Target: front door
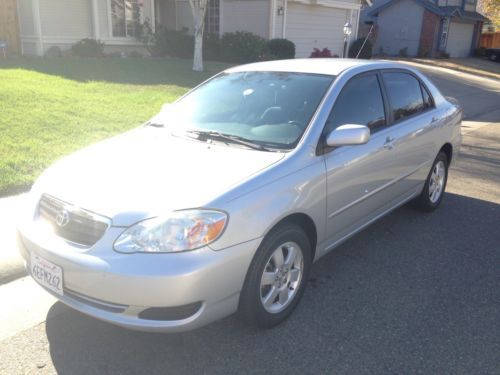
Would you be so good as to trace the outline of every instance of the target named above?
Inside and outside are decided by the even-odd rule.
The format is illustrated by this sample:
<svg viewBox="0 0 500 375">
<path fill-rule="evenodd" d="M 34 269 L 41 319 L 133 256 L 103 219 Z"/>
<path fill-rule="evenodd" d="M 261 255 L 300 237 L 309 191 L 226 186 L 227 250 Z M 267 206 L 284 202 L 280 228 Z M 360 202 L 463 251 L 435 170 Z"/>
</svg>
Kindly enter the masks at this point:
<svg viewBox="0 0 500 375">
<path fill-rule="evenodd" d="M 369 126 L 371 133 L 369 143 L 362 145 L 344 146 L 325 151 L 324 158 L 327 176 L 327 235 L 328 239 L 323 250 L 326 251 L 339 241 L 358 228 L 369 222 L 394 205 L 396 199 L 395 182 L 398 176 L 398 162 L 395 156 L 394 139 L 391 128 L 388 124 L 380 82 L 380 77 L 375 71 L 356 76 L 348 81 L 339 95 L 332 110 L 324 130 L 324 136 L 337 127 L 346 124 L 356 124 Z"/>
</svg>

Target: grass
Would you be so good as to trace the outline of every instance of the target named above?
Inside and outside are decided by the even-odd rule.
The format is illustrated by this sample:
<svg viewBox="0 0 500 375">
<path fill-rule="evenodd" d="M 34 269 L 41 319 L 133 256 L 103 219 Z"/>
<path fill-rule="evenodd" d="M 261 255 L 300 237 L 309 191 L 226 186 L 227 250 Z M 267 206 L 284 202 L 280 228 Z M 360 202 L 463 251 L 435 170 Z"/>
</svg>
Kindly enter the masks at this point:
<svg viewBox="0 0 500 375">
<path fill-rule="evenodd" d="M 191 72 L 191 61 L 179 60 L 108 59 L 87 59 L 65 58 L 58 59 L 19 58 L 0 60 L 0 197 L 27 190 L 41 172 L 55 160 L 86 145 L 138 126 L 158 111 L 163 103 L 173 101 L 192 87 L 226 67 L 222 64 L 214 63 L 206 64 L 207 71 L 203 73 Z"/>
</svg>

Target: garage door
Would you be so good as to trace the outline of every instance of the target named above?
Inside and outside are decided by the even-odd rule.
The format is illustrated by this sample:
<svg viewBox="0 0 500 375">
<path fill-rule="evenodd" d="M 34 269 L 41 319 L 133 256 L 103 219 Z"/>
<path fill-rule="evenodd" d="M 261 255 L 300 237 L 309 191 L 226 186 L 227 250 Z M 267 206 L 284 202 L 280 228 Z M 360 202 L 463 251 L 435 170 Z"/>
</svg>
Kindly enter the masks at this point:
<svg viewBox="0 0 500 375">
<path fill-rule="evenodd" d="M 326 47 L 330 49 L 333 53 L 342 56 L 343 44 L 343 27 L 348 17 L 347 10 L 320 6 L 289 3 L 287 13 L 286 38 L 294 42 L 296 46 L 296 58 L 308 57 L 314 48 L 322 49 Z"/>
<path fill-rule="evenodd" d="M 450 55 L 452 57 L 464 57 L 469 56 L 471 50 L 472 40 L 474 29 L 474 25 L 454 22 L 451 22 L 449 28 L 447 46 L 446 50 Z"/>
</svg>

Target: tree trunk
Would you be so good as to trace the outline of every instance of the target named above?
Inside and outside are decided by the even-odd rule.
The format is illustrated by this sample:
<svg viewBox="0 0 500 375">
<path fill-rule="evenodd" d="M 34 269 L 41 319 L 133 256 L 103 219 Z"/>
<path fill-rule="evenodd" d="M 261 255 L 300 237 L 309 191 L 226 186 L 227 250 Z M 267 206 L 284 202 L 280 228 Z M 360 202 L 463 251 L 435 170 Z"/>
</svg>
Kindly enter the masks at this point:
<svg viewBox="0 0 500 375">
<path fill-rule="evenodd" d="M 203 71 L 203 38 L 205 17 L 206 13 L 208 0 L 189 0 L 193 16 L 194 22 L 194 36 L 195 40 L 194 47 L 193 70 L 196 71 Z"/>
</svg>

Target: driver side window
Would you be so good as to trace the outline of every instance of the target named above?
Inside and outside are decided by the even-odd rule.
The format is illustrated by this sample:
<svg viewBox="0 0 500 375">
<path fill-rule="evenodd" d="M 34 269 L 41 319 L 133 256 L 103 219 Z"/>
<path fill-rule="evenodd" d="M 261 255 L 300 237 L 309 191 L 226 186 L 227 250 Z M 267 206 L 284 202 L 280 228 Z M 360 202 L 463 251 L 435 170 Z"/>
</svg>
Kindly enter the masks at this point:
<svg viewBox="0 0 500 375">
<path fill-rule="evenodd" d="M 365 125 L 369 127 L 372 133 L 387 124 L 385 114 L 381 90 L 376 73 L 370 73 L 357 76 L 348 81 L 337 98 L 326 124 L 324 134 L 327 134 L 341 125 L 350 124 Z"/>
</svg>

